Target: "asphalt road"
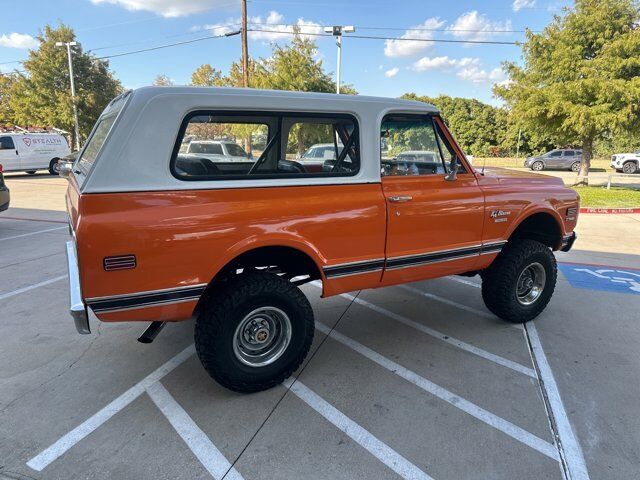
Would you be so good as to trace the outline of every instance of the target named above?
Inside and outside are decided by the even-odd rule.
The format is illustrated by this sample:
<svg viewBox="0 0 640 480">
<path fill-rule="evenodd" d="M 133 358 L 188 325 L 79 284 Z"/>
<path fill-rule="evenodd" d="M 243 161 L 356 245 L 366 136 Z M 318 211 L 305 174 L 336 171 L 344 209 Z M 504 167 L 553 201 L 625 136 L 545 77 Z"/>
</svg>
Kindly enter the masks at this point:
<svg viewBox="0 0 640 480">
<path fill-rule="evenodd" d="M 193 323 L 169 325 L 151 346 L 135 341 L 144 325 L 94 323 L 92 335 L 78 336 L 68 315 L 64 244 L 68 237 L 62 197 L 65 186 L 63 179 L 39 175 L 7 177 L 12 193 L 12 208 L 0 215 L 0 478 L 183 479 L 209 478 L 282 479 L 304 478 L 527 479 L 565 478 L 582 479 L 636 479 L 640 470 L 640 325 L 640 257 L 638 216 L 583 216 L 574 252 L 559 255 L 561 272 L 555 295 L 547 310 L 525 329 L 504 323 L 487 312 L 480 297 L 479 278 L 448 278 L 322 299 L 315 284 L 303 287 L 313 306 L 318 327 L 311 352 L 302 368 L 284 385 L 259 394 L 241 395 L 225 390 L 208 377 L 192 352 Z M 622 248 L 610 245 L 611 238 L 623 238 Z"/>
</svg>

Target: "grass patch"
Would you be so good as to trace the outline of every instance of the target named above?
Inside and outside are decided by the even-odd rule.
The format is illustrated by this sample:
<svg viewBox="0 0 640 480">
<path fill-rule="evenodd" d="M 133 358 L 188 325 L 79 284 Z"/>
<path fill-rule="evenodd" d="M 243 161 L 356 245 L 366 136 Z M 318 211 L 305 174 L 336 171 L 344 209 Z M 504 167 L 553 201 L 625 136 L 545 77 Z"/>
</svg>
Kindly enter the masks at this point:
<svg viewBox="0 0 640 480">
<path fill-rule="evenodd" d="M 523 168 L 525 158 L 509 157 L 474 157 L 473 164 L 476 169 L 481 169 L 484 163 L 488 167 L 519 168 Z M 591 171 L 612 171 L 610 167 L 610 159 L 604 158 L 594 158 L 591 162 Z"/>
<path fill-rule="evenodd" d="M 581 198 L 581 207 L 587 207 L 591 208 L 600 207 L 627 208 L 635 208 L 640 207 L 640 189 L 634 189 L 618 187 L 612 187 L 608 191 L 605 187 L 587 186 L 581 186 L 577 187 L 573 187 L 579 194 Z"/>
</svg>

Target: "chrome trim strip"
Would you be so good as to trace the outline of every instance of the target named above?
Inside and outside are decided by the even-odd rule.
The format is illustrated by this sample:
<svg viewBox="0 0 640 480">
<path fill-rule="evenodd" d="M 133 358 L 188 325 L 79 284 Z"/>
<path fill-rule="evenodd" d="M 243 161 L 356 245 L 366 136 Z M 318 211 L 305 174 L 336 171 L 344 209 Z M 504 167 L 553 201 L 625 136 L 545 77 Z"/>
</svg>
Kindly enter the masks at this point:
<svg viewBox="0 0 640 480">
<path fill-rule="evenodd" d="M 384 267 L 380 266 L 375 268 L 367 269 L 344 273 L 331 274 L 327 275 L 325 272 L 326 279 L 332 279 L 345 277 L 355 275 L 361 274 L 372 273 L 379 271 L 382 271 Z"/>
<path fill-rule="evenodd" d="M 418 266 L 449 261 L 468 258 L 477 257 L 480 253 L 474 253 L 470 254 L 457 256 L 453 256 L 440 259 L 428 259 L 400 265 L 394 266 L 386 266 L 386 270 L 393 270 L 410 267 Z"/>
<path fill-rule="evenodd" d="M 196 301 L 200 299 L 201 295 L 180 299 L 173 299 L 158 301 L 151 303 L 147 303 L 125 307 L 116 307 L 100 309 L 101 308 L 96 309 L 92 307 L 90 307 L 94 313 L 108 313 L 126 311 L 134 310 L 143 308 L 147 308 L 171 304 L 183 303 L 191 301 Z"/>
<path fill-rule="evenodd" d="M 151 295 L 161 293 L 175 292 L 177 291 L 195 288 L 205 287 L 209 284 L 205 283 L 192 285 L 162 289 L 147 291 L 143 291 L 139 292 L 98 297 L 87 298 L 86 301 L 88 303 L 93 303 L 106 300 L 114 300 L 128 298 L 133 298 L 143 296 Z"/>
<path fill-rule="evenodd" d="M 116 311 L 128 309 L 139 308 L 163 304 L 174 303 L 201 298 L 200 297 L 206 288 L 206 284 L 204 285 L 186 288 L 174 289 L 158 293 L 144 294 L 139 293 L 135 295 L 123 296 L 104 300 L 87 302 L 95 313 L 111 311 Z"/>
<path fill-rule="evenodd" d="M 86 308 L 82 298 L 77 257 L 74 241 L 67 241 L 66 248 L 69 285 L 70 308 L 69 310 L 75 324 L 76 330 L 81 334 L 90 334 L 91 332 Z"/>
<path fill-rule="evenodd" d="M 434 254 L 442 254 L 468 250 L 477 248 L 481 248 L 482 244 L 477 244 L 464 247 L 459 247 L 454 249 L 450 249 L 431 251 L 423 253 L 417 254 L 413 254 L 400 256 L 390 257 L 386 259 L 387 262 L 397 260 L 408 258 L 417 257 Z"/>
</svg>

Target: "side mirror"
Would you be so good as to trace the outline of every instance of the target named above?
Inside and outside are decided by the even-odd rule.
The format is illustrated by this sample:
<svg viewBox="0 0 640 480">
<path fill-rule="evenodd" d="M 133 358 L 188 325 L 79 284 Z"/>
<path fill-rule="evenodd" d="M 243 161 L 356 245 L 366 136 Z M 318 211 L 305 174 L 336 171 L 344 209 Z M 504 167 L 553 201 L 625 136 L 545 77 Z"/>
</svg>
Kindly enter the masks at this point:
<svg viewBox="0 0 640 480">
<path fill-rule="evenodd" d="M 449 172 L 445 175 L 444 179 L 447 181 L 455 181 L 457 178 L 457 174 L 459 167 L 457 156 L 454 156 L 451 161 L 449 165 Z"/>
<path fill-rule="evenodd" d="M 58 161 L 56 165 L 57 165 L 57 169 L 58 173 L 61 177 L 68 178 L 71 176 L 72 171 L 73 167 L 73 163 L 71 162 Z"/>
</svg>

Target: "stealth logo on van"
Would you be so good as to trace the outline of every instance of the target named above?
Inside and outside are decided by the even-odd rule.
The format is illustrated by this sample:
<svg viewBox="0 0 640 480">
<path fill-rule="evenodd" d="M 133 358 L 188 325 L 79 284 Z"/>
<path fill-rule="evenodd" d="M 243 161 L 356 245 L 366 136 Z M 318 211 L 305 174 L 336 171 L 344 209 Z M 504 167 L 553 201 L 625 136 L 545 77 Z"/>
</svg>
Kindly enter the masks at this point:
<svg viewBox="0 0 640 480">
<path fill-rule="evenodd" d="M 27 147 L 35 146 L 53 146 L 62 144 L 61 138 L 57 137 L 44 137 L 40 138 L 26 137 L 22 139 L 24 143 Z"/>
</svg>

